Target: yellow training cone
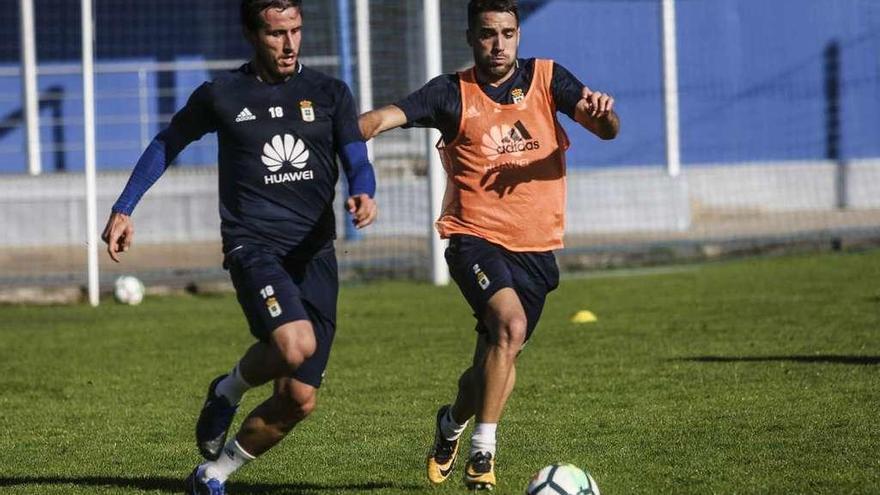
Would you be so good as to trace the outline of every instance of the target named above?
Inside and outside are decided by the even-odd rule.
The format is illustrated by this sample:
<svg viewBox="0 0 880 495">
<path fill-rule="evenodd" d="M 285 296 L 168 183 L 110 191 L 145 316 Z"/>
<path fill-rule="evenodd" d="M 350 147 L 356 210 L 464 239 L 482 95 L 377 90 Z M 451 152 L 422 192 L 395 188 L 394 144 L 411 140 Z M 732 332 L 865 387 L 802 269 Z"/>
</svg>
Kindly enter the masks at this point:
<svg viewBox="0 0 880 495">
<path fill-rule="evenodd" d="M 596 322 L 597 318 L 591 311 L 585 310 L 580 310 L 575 313 L 571 318 L 571 322 L 576 323 L 589 323 Z"/>
</svg>

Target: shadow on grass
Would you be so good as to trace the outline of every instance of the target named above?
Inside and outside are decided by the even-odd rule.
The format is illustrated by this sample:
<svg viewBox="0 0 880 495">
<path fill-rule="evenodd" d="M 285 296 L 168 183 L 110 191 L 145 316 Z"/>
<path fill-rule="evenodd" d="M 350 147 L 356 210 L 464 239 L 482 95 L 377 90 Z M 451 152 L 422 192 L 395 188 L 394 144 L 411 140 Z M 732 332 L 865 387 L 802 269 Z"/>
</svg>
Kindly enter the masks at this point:
<svg viewBox="0 0 880 495">
<path fill-rule="evenodd" d="M 75 485 L 101 487 L 113 487 L 170 493 L 184 493 L 184 483 L 182 479 L 162 477 L 65 476 L 23 476 L 19 477 L 0 477 L 0 487 L 8 487 L 38 485 Z M 421 486 L 382 482 L 368 482 L 352 484 L 322 484 L 304 483 L 284 484 L 244 483 L 230 482 L 227 487 L 234 494 L 301 495 L 317 495 L 323 493 L 351 492 L 356 493 L 382 489 L 395 488 L 405 491 L 418 490 Z"/>
<path fill-rule="evenodd" d="M 788 356 L 701 356 L 680 358 L 672 359 L 676 361 L 703 362 L 708 363 L 743 362 L 765 362 L 782 361 L 802 363 L 840 364 L 857 365 L 875 365 L 880 364 L 880 356 L 831 355 L 790 355 Z"/>
</svg>

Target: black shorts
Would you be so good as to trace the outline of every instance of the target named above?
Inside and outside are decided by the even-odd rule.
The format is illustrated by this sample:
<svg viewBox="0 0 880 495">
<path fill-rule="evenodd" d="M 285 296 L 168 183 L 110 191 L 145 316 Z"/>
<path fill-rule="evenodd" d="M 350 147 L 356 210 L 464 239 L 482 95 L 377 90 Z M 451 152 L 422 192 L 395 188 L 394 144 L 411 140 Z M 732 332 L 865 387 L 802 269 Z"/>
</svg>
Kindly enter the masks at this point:
<svg viewBox="0 0 880 495">
<path fill-rule="evenodd" d="M 306 260 L 283 259 L 262 248 L 246 246 L 232 251 L 225 256 L 224 265 L 229 271 L 240 304 L 249 324 L 251 333 L 260 341 L 268 342 L 273 331 L 284 324 L 300 320 L 309 320 L 314 329 L 317 344 L 315 353 L 302 364 L 291 376 L 295 379 L 319 388 L 327 364 L 336 326 L 336 310 L 338 290 L 338 273 L 335 252 L 331 249 Z"/>
<path fill-rule="evenodd" d="M 513 252 L 478 237 L 466 235 L 452 235 L 445 256 L 450 272 L 473 311 L 478 321 L 476 330 L 482 334 L 488 331 L 482 320 L 489 300 L 495 293 L 504 288 L 513 288 L 518 295 L 527 317 L 527 332 L 526 341 L 530 338 L 541 315 L 547 294 L 559 285 L 559 272 L 553 252 Z"/>
</svg>

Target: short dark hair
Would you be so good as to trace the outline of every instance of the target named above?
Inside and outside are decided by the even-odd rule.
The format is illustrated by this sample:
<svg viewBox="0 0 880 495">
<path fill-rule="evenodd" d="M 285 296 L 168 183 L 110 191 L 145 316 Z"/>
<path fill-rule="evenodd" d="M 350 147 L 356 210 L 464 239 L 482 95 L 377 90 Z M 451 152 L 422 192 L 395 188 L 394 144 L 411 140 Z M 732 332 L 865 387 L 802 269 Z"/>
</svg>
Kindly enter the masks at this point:
<svg viewBox="0 0 880 495">
<path fill-rule="evenodd" d="M 257 32 L 263 25 L 261 14 L 265 10 L 271 8 L 279 9 L 296 8 L 301 11 L 302 0 L 242 0 L 240 8 L 240 14 L 242 26 L 249 32 Z"/>
<path fill-rule="evenodd" d="M 470 0 L 468 4 L 468 28 L 471 29 L 477 23 L 480 14 L 487 12 L 507 12 L 513 14 L 518 26 L 520 21 L 519 12 L 516 0 Z"/>
</svg>

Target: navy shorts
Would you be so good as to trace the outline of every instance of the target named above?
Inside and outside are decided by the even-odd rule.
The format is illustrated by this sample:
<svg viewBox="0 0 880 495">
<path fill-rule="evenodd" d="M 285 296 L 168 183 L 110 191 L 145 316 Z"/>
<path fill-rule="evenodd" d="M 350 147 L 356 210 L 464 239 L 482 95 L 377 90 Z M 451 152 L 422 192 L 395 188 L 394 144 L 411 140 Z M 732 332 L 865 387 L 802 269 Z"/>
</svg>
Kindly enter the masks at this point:
<svg viewBox="0 0 880 495">
<path fill-rule="evenodd" d="M 452 277 L 456 282 L 465 298 L 472 308 L 478 321 L 476 330 L 482 334 L 488 331 L 482 319 L 485 314 L 489 299 L 502 288 L 513 288 L 518 295 L 527 317 L 527 340 L 531 337 L 542 312 L 547 294 L 559 285 L 559 272 L 553 252 L 513 252 L 478 237 L 466 235 L 452 235 L 445 256 Z"/>
<path fill-rule="evenodd" d="M 226 254 L 224 265 L 229 271 L 240 304 L 249 324 L 251 333 L 262 342 L 268 342 L 273 331 L 284 324 L 300 320 L 309 320 L 314 329 L 317 344 L 315 353 L 302 364 L 291 376 L 295 379 L 319 388 L 327 364 L 336 326 L 336 309 L 338 290 L 338 273 L 335 252 L 329 249 L 307 260 L 283 259 L 266 250 L 256 247 L 246 246 Z"/>
</svg>

